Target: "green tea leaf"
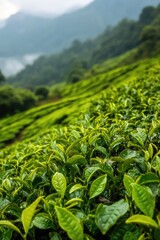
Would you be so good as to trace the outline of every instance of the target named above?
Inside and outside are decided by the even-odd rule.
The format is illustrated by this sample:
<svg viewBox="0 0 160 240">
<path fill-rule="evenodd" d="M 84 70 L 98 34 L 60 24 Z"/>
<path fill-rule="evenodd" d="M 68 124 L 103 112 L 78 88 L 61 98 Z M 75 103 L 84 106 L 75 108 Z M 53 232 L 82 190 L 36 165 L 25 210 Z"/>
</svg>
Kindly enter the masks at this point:
<svg viewBox="0 0 160 240">
<path fill-rule="evenodd" d="M 67 205 L 77 202 L 78 202 L 78 203 L 83 201 L 83 199 L 79 198 L 73 198 L 71 199 L 64 204 Z"/>
<path fill-rule="evenodd" d="M 123 159 L 128 159 L 137 158 L 139 155 L 140 154 L 136 151 L 128 149 L 123 150 L 120 154 L 120 157 Z"/>
<path fill-rule="evenodd" d="M 7 220 L 0 220 L 0 225 L 5 226 L 17 232 L 22 236 L 23 236 L 23 235 L 18 227 L 17 227 L 11 222 Z"/>
<path fill-rule="evenodd" d="M 119 240 L 123 239 L 124 235 L 125 237 L 126 232 L 130 232 L 133 231 L 134 226 L 128 224 L 122 223 L 117 224 L 119 223 L 117 223 L 113 230 L 111 234 L 111 238 L 109 239 L 114 240 Z"/>
<path fill-rule="evenodd" d="M 120 138 L 112 142 L 110 146 L 111 150 L 112 150 L 123 142 L 124 142 L 124 138 Z"/>
<path fill-rule="evenodd" d="M 9 200 L 4 198 L 0 198 L 0 210 L 4 210 L 2 209 L 4 208 L 11 203 L 10 202 Z"/>
<path fill-rule="evenodd" d="M 101 146 L 96 146 L 93 150 L 90 156 L 90 158 L 91 158 L 95 151 L 102 153 L 104 156 L 107 156 L 107 153 L 106 148 L 105 148 Z"/>
<path fill-rule="evenodd" d="M 98 207 L 96 211 L 96 216 L 95 220 L 96 224 L 104 236 L 108 230 L 115 224 L 120 217 L 121 217 L 128 211 L 129 207 L 128 203 L 123 199 L 109 206 L 101 204 Z"/>
<path fill-rule="evenodd" d="M 149 154 L 149 157 L 152 158 L 153 156 L 153 152 L 154 152 L 152 144 L 149 144 L 148 150 Z"/>
<path fill-rule="evenodd" d="M 150 157 L 149 152 L 148 151 L 144 151 L 145 156 L 144 154 L 145 160 L 146 162 L 147 160 L 147 163 Z"/>
<path fill-rule="evenodd" d="M 138 178 L 136 182 L 139 184 L 143 184 L 142 185 L 144 184 L 153 183 L 159 183 L 160 182 L 159 178 L 156 174 L 151 172 L 146 172 L 148 173 L 143 174 Z"/>
<path fill-rule="evenodd" d="M 72 153 L 75 149 L 77 144 L 79 144 L 79 140 L 80 139 L 76 140 L 70 145 L 68 147 L 66 150 L 66 154 L 69 155 L 71 151 Z"/>
<path fill-rule="evenodd" d="M 33 221 L 33 225 L 38 228 L 41 229 L 47 229 L 53 227 L 53 225 L 52 221 L 49 217 L 48 214 L 44 213 L 39 213 L 34 217 Z"/>
<path fill-rule="evenodd" d="M 62 198 L 63 198 L 66 190 L 66 185 L 67 185 L 65 176 L 61 173 L 57 172 L 53 175 L 52 180 L 52 184 L 55 189 L 57 192 L 61 197 Z"/>
<path fill-rule="evenodd" d="M 137 240 L 140 235 L 139 231 L 131 232 L 132 231 L 127 231 L 124 236 L 123 239 L 124 240 Z"/>
<path fill-rule="evenodd" d="M 130 223 L 142 224 L 151 226 L 157 228 L 158 228 L 158 224 L 151 218 L 149 216 L 141 215 L 137 215 L 139 214 L 135 215 L 134 215 L 127 219 L 126 222 L 127 224 Z"/>
<path fill-rule="evenodd" d="M 96 171 L 97 173 L 98 170 L 102 170 L 101 169 L 100 167 L 90 167 L 86 169 L 85 172 L 85 178 L 87 181 L 88 183 L 92 177 Z"/>
<path fill-rule="evenodd" d="M 129 196 L 131 196 L 132 192 L 131 184 L 134 183 L 134 180 L 129 176 L 125 174 L 123 180 L 124 185 L 127 191 Z"/>
<path fill-rule="evenodd" d="M 94 239 L 90 236 L 86 234 L 85 235 L 85 240 L 96 240 Z"/>
<path fill-rule="evenodd" d="M 69 191 L 70 194 L 76 191 L 77 190 L 78 190 L 86 187 L 84 186 L 83 186 L 80 184 L 75 184 L 74 187 L 73 185 Z"/>
<path fill-rule="evenodd" d="M 72 209 L 71 210 L 71 211 L 74 215 L 75 216 L 79 219 L 81 220 L 86 218 L 86 216 L 84 212 L 78 209 L 74 208 Z"/>
<path fill-rule="evenodd" d="M 56 214 L 57 215 L 59 224 L 62 229 L 66 231 L 70 239 L 75 240 L 83 240 L 83 229 L 79 219 L 76 217 L 68 210 L 67 209 L 56 206 L 55 208 Z"/>
<path fill-rule="evenodd" d="M 50 232 L 50 240 L 62 240 L 61 236 L 57 233 L 56 232 L 52 232 L 51 234 Z"/>
<path fill-rule="evenodd" d="M 13 238 L 12 239 L 13 230 L 9 228 L 5 229 L 2 229 L 1 227 L 0 235 L 0 239 L 5 240 L 12 240 Z"/>
<path fill-rule="evenodd" d="M 24 229 L 26 234 L 28 233 L 32 220 L 33 217 L 35 213 L 35 211 L 38 205 L 42 198 L 43 197 L 38 197 L 33 203 L 23 210 L 21 218 Z"/>
<path fill-rule="evenodd" d="M 132 196 L 135 203 L 140 210 L 146 215 L 147 215 L 151 217 L 153 216 L 155 204 L 155 200 L 150 190 L 146 187 L 141 186 L 135 183 L 133 183 L 132 185 L 131 183 L 132 189 Z"/>
<path fill-rule="evenodd" d="M 102 163 L 97 165 L 99 166 L 97 167 L 100 167 L 101 171 L 105 173 L 106 175 L 107 173 L 107 177 L 110 177 L 114 183 L 115 179 L 114 174 L 114 170 L 113 169 L 109 164 L 105 163 L 106 164 Z"/>
<path fill-rule="evenodd" d="M 11 180 L 7 178 L 2 181 L 2 186 L 8 191 L 12 190 Z"/>
<path fill-rule="evenodd" d="M 140 240 L 145 240 L 146 238 L 145 239 L 145 234 L 143 234 L 137 239 Z"/>
<path fill-rule="evenodd" d="M 104 190 L 106 186 L 107 180 L 107 175 L 105 175 L 107 174 L 103 175 L 94 180 L 91 185 L 89 193 L 90 199 L 91 199 L 101 194 Z"/>
<path fill-rule="evenodd" d="M 81 164 L 86 165 L 87 163 L 86 159 L 81 155 L 75 155 L 70 158 L 68 158 L 67 163 L 72 164 Z"/>
<path fill-rule="evenodd" d="M 133 140 L 135 140 L 135 143 L 137 143 L 143 147 L 144 145 L 144 143 L 147 137 L 146 130 L 141 128 L 137 128 L 137 130 L 136 130 L 131 133 Z"/>
<path fill-rule="evenodd" d="M 156 156 L 156 170 L 160 176 L 160 157 L 158 156 Z"/>
<path fill-rule="evenodd" d="M 160 227 L 160 213 L 156 216 L 157 218 L 158 224 Z"/>
</svg>

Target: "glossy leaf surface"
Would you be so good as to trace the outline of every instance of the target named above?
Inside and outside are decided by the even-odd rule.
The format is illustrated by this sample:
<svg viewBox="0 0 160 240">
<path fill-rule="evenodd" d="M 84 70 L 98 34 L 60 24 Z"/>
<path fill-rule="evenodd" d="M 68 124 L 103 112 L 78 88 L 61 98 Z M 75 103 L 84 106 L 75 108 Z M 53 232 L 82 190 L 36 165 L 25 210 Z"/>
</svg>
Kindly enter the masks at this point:
<svg viewBox="0 0 160 240">
<path fill-rule="evenodd" d="M 132 192 L 132 189 L 131 184 L 134 183 L 134 180 L 129 176 L 125 174 L 123 180 L 123 182 L 129 196 L 131 196 Z"/>
<path fill-rule="evenodd" d="M 66 190 L 66 185 L 67 185 L 65 176 L 61 173 L 57 172 L 53 175 L 52 180 L 52 185 L 60 196 L 63 198 Z"/>
<path fill-rule="evenodd" d="M 35 213 L 37 207 L 42 198 L 43 197 L 38 197 L 33 203 L 23 210 L 21 220 L 22 218 L 22 223 L 26 234 L 28 233 L 32 220 L 33 217 Z"/>
<path fill-rule="evenodd" d="M 92 182 L 89 193 L 90 197 L 90 199 L 91 199 L 101 194 L 104 190 L 106 186 L 107 180 L 107 175 L 103 175 L 99 177 Z"/>
<path fill-rule="evenodd" d="M 69 191 L 70 194 L 80 189 L 82 189 L 86 187 L 80 184 L 75 184 L 74 187 L 73 185 Z"/>
<path fill-rule="evenodd" d="M 70 239 L 75 240 L 83 240 L 83 229 L 79 219 L 72 214 L 71 212 L 64 208 L 59 207 L 55 207 L 56 213 L 58 219 L 59 225 L 60 225 L 62 229 L 66 231 Z"/>
<path fill-rule="evenodd" d="M 126 220 L 126 223 L 131 223 L 142 224 L 151 226 L 155 228 L 158 228 L 158 226 L 156 222 L 151 218 L 149 216 L 141 215 L 134 215 L 132 216 Z"/>
<path fill-rule="evenodd" d="M 149 216 L 152 217 L 154 212 L 155 202 L 155 200 L 151 192 L 148 188 L 141 186 L 135 183 L 133 183 L 132 186 L 132 196 L 134 201 L 137 206 L 144 214 Z"/>
<path fill-rule="evenodd" d="M 41 229 L 47 229 L 53 227 L 53 223 L 52 221 L 47 214 L 43 213 L 39 213 L 34 217 L 33 221 L 33 225 L 38 228 Z"/>
<path fill-rule="evenodd" d="M 102 233 L 102 234 L 106 234 L 106 233 L 117 221 L 120 217 L 121 217 L 128 211 L 129 207 L 128 203 L 124 200 L 123 199 L 113 204 L 108 206 L 106 205 L 100 204 L 97 209 L 96 212 L 96 219 L 95 217 L 96 224 Z"/>
<path fill-rule="evenodd" d="M 11 222 L 7 220 L 0 220 L 0 224 L 1 226 L 5 226 L 17 232 L 22 236 L 22 234 L 19 228 L 17 227 Z"/>
</svg>

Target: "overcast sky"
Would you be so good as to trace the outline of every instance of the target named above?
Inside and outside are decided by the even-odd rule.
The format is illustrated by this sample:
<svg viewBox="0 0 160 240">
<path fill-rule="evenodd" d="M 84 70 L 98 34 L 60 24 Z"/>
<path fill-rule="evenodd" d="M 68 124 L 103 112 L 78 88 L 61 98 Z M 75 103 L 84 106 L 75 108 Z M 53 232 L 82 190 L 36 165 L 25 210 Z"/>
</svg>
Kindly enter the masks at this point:
<svg viewBox="0 0 160 240">
<path fill-rule="evenodd" d="M 84 6 L 89 3 L 93 1 L 94 0 L 0 0 L 0 19 L 4 19 L 15 13 L 19 10 L 21 10 L 32 13 L 39 14 L 39 13 L 46 14 L 60 14 L 68 10 L 74 8 L 72 9 L 82 6 Z"/>
</svg>

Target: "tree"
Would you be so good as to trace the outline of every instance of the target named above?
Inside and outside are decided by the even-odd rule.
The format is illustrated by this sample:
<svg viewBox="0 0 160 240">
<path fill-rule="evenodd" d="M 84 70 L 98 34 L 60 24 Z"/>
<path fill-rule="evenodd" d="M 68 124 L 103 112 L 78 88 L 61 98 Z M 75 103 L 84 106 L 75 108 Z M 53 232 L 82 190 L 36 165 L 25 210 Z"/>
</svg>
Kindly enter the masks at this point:
<svg viewBox="0 0 160 240">
<path fill-rule="evenodd" d="M 142 31 L 140 35 L 141 45 L 138 50 L 136 55 L 137 58 L 142 57 L 151 57 L 159 55 L 160 43 L 160 17 L 158 16 L 152 23 L 152 24 L 145 26 Z"/>
<path fill-rule="evenodd" d="M 147 25 L 151 23 L 155 18 L 158 13 L 158 12 L 157 8 L 150 6 L 146 7 L 145 7 L 142 12 L 140 16 L 140 23 L 144 25 Z"/>
<path fill-rule="evenodd" d="M 151 42 L 152 44 L 156 41 L 157 37 L 157 31 L 156 26 L 149 25 L 145 27 L 144 27 L 142 32 L 141 35 L 141 41 L 144 42 Z"/>
<path fill-rule="evenodd" d="M 30 91 L 25 89 L 16 88 L 12 88 L 14 87 L 7 85 L 3 85 L 5 86 L 0 87 L 0 117 L 3 117 L 7 115 L 11 115 L 18 112 L 25 110 L 35 105 L 36 103 L 36 98 L 34 94 Z"/>
<path fill-rule="evenodd" d="M 46 99 L 48 96 L 49 92 L 49 88 L 45 86 L 41 85 L 43 86 L 39 86 L 35 89 L 35 93 L 42 101 L 42 99 Z"/>
<path fill-rule="evenodd" d="M 5 80 L 5 78 L 1 71 L 0 72 L 0 82 L 6 81 Z"/>
</svg>

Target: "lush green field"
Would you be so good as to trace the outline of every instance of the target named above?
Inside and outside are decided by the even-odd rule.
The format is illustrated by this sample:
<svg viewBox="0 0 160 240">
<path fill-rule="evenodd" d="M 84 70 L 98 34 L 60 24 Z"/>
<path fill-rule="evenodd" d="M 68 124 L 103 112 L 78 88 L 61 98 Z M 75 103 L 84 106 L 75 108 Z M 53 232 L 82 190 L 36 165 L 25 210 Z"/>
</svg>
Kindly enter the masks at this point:
<svg viewBox="0 0 160 240">
<path fill-rule="evenodd" d="M 124 20 L 116 27 L 107 31 L 95 40 L 82 43 L 75 41 L 72 47 L 59 55 L 43 58 L 37 61 L 33 67 L 30 66 L 16 77 L 14 83 L 28 84 L 59 82 L 49 89 L 49 98 L 45 100 L 39 97 L 33 96 L 34 104 L 40 104 L 29 110 L 22 112 L 16 112 L 26 109 L 29 100 L 25 101 L 27 95 L 20 94 L 18 89 L 13 89 L 13 97 L 5 85 L 1 92 L 6 96 L 11 96 L 11 105 L 2 101 L 1 116 L 18 113 L 17 114 L 0 119 L 0 239 L 7 240 L 97 240 L 101 239 L 116 240 L 160 240 L 160 132 L 160 57 L 152 58 L 159 55 L 159 16 L 160 8 L 146 7 L 137 22 Z M 12 101 L 12 97 L 18 100 L 16 102 Z M 132 48 L 132 52 L 126 52 Z M 119 57 L 110 59 L 115 56 Z"/>
<path fill-rule="evenodd" d="M 86 78 L 81 82 L 67 86 L 61 86 L 63 93 L 63 98 L 58 101 L 40 106 L 4 119 L 0 121 L 1 131 L 0 137 L 1 147 L 5 144 L 10 145 L 0 150 L 0 162 L 1 166 L 0 177 L 0 212 L 1 216 L 0 225 L 0 239 L 7 240 L 18 240 L 22 239 L 26 240 L 58 240 L 62 239 L 83 240 L 99 239 L 124 240 L 140 240 L 149 239 L 156 240 L 160 239 L 160 208 L 159 204 L 160 196 L 160 153 L 159 149 L 160 143 L 160 70 L 159 59 L 141 61 L 129 66 L 124 66 L 108 71 L 106 63 L 87 73 Z"/>
<path fill-rule="evenodd" d="M 148 69 L 152 68 L 152 66 L 160 64 L 158 59 L 146 60 L 131 65 L 115 68 L 116 64 L 117 66 L 122 59 L 123 58 L 119 58 L 108 61 L 100 66 L 95 66 L 90 72 L 86 73 L 86 78 L 78 83 L 67 85 L 58 85 L 61 90 L 62 99 L 58 101 L 51 102 L 34 108 L 25 112 L 16 114 L 16 115 L 0 120 L 0 147 L 2 148 L 7 144 L 11 144 L 17 141 L 31 138 L 35 138 L 41 134 L 45 132 L 50 132 L 52 127 L 57 125 L 62 125 L 67 123 L 72 122 L 91 105 L 95 98 L 97 98 L 104 91 L 110 87 L 126 82 L 134 80 Z"/>
</svg>

